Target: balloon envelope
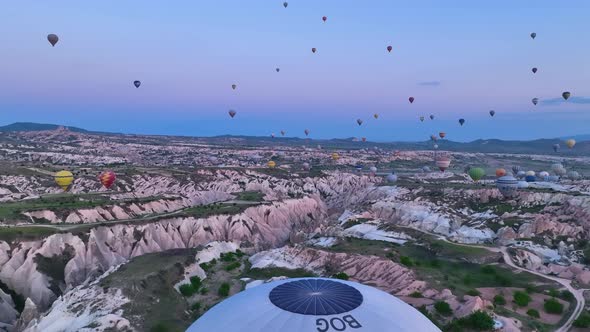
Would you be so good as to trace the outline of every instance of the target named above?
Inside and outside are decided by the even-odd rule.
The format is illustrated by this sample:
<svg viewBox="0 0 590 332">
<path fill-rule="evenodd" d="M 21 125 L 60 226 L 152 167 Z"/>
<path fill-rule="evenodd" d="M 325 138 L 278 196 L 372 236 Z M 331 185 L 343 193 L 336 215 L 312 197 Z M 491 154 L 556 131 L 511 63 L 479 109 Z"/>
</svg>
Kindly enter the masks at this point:
<svg viewBox="0 0 590 332">
<path fill-rule="evenodd" d="M 516 195 L 518 188 L 519 190 L 518 180 L 512 176 L 501 176 L 503 177 L 498 178 L 496 182 L 496 185 L 498 189 L 503 196 L 508 198 L 513 197 Z"/>
<path fill-rule="evenodd" d="M 134 83 L 133 83 L 136 88 L 139 88 L 141 84 L 142 83 L 138 80 L 135 80 Z"/>
<path fill-rule="evenodd" d="M 288 2 L 284 2 L 283 5 L 286 9 L 288 6 Z"/>
<path fill-rule="evenodd" d="M 533 33 L 530 34 L 530 37 L 533 39 L 535 39 L 537 35 L 534 31 Z"/>
<path fill-rule="evenodd" d="M 340 157 L 338 153 L 332 153 L 331 157 L 333 161 L 334 159 L 335 161 L 340 159 Z"/>
<path fill-rule="evenodd" d="M 506 170 L 502 168 L 497 168 L 495 172 L 497 177 L 502 177 L 506 175 L 507 174 Z"/>
<path fill-rule="evenodd" d="M 325 16 L 323 16 L 322 19 L 325 23 L 327 21 L 327 17 Z"/>
<path fill-rule="evenodd" d="M 389 52 L 393 51 L 392 50 L 392 46 L 387 46 L 388 53 Z"/>
<path fill-rule="evenodd" d="M 539 98 L 533 98 L 532 101 L 533 104 L 536 105 L 538 104 Z"/>
<path fill-rule="evenodd" d="M 565 91 L 567 92 L 563 92 L 562 95 L 562 97 L 566 100 L 568 100 L 570 98 L 571 94 L 572 93 Z"/>
<path fill-rule="evenodd" d="M 445 156 L 441 156 L 436 159 L 436 166 L 443 172 L 450 166 L 451 160 L 450 158 Z"/>
<path fill-rule="evenodd" d="M 533 67 L 532 70 L 533 73 L 537 73 L 538 69 L 535 67 Z"/>
<path fill-rule="evenodd" d="M 414 97 L 409 97 L 409 99 L 408 99 L 410 103 L 413 103 L 415 99 Z"/>
<path fill-rule="evenodd" d="M 440 132 L 439 135 L 441 139 L 445 139 L 443 138 L 447 135 L 446 134 L 445 132 Z"/>
<path fill-rule="evenodd" d="M 493 110 L 492 109 L 489 113 L 491 117 L 492 115 L 492 118 L 495 114 L 495 111 Z"/>
<path fill-rule="evenodd" d="M 276 165 L 277 164 L 273 161 L 269 161 L 267 164 L 268 167 L 270 168 L 274 168 Z"/>
<path fill-rule="evenodd" d="M 231 118 L 235 118 L 234 117 L 236 114 L 237 113 L 233 110 L 231 110 L 227 113 L 229 114 Z"/>
<path fill-rule="evenodd" d="M 463 119 L 459 119 L 459 122 L 461 126 L 465 123 L 465 120 Z"/>
<path fill-rule="evenodd" d="M 573 139 L 569 139 L 566 141 L 566 145 L 571 149 L 576 145 L 576 141 Z"/>
<path fill-rule="evenodd" d="M 386 179 L 388 183 L 393 183 L 397 181 L 397 175 L 392 173 L 392 174 L 387 175 Z"/>
<path fill-rule="evenodd" d="M 74 179 L 73 174 L 69 171 L 63 170 L 58 172 L 54 175 L 54 179 L 57 185 L 63 189 L 61 190 L 67 191 L 69 187 L 72 183 Z"/>
<path fill-rule="evenodd" d="M 363 121 L 364 120 L 358 119 L 356 121 L 359 126 L 362 125 Z"/>
<path fill-rule="evenodd" d="M 110 189 L 110 188 L 115 181 L 116 180 L 116 176 L 114 172 L 112 171 L 107 171 L 100 174 L 99 179 L 101 183 L 106 189 Z"/>
<path fill-rule="evenodd" d="M 53 47 L 54 47 L 59 40 L 58 36 L 54 34 L 49 34 L 47 37 L 47 39 Z"/>
<path fill-rule="evenodd" d="M 471 168 L 469 171 L 469 175 L 472 179 L 472 180 L 476 182 L 478 181 L 485 176 L 485 170 L 482 168 L 477 167 L 475 168 Z"/>
</svg>

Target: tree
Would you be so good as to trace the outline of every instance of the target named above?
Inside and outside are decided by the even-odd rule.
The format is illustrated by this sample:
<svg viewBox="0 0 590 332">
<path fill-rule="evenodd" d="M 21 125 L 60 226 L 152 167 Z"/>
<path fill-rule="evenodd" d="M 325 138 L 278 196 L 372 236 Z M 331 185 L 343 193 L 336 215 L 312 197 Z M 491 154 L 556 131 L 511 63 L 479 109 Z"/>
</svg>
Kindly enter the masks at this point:
<svg viewBox="0 0 590 332">
<path fill-rule="evenodd" d="M 563 304 L 562 304 L 557 300 L 554 298 L 549 299 L 545 300 L 544 306 L 544 310 L 548 313 L 555 314 L 559 314 L 563 313 Z"/>
<path fill-rule="evenodd" d="M 586 312 L 582 312 L 578 318 L 573 322 L 573 326 L 575 327 L 582 328 L 586 328 L 590 327 L 590 313 Z"/>
<path fill-rule="evenodd" d="M 222 283 L 218 290 L 218 295 L 223 297 L 227 297 L 229 295 L 230 285 L 227 283 Z"/>
<path fill-rule="evenodd" d="M 472 290 L 467 291 L 467 295 L 474 296 L 479 296 L 480 294 L 480 292 L 475 289 L 470 289 Z"/>
<path fill-rule="evenodd" d="M 410 257 L 405 256 L 401 256 L 400 259 L 400 263 L 408 267 L 410 267 L 414 265 Z"/>
<path fill-rule="evenodd" d="M 541 317 L 540 316 L 539 312 L 535 309 L 530 309 L 528 310 L 527 311 L 527 315 L 531 317 L 537 318 Z"/>
<path fill-rule="evenodd" d="M 528 305 L 531 300 L 531 298 L 526 292 L 520 291 L 515 291 L 513 294 L 513 302 L 517 304 L 518 306 L 525 307 Z"/>
<path fill-rule="evenodd" d="M 186 297 L 189 297 L 193 295 L 196 291 L 193 286 L 194 285 L 188 284 L 184 284 L 179 286 L 179 290 L 182 295 Z"/>
<path fill-rule="evenodd" d="M 349 280 L 349 276 L 345 273 L 344 272 L 340 272 L 336 274 L 332 277 L 334 278 L 344 280 Z"/>
<path fill-rule="evenodd" d="M 450 316 L 453 312 L 453 311 L 448 303 L 444 301 L 437 301 L 434 305 L 435 310 L 439 313 L 444 316 Z"/>
<path fill-rule="evenodd" d="M 493 301 L 494 305 L 504 305 L 506 304 L 506 300 L 505 300 L 504 296 L 500 295 L 496 295 L 495 297 L 494 295 Z"/>
<path fill-rule="evenodd" d="M 415 291 L 413 292 L 408 296 L 415 298 L 422 298 L 423 296 L 423 294 L 421 292 Z"/>
<path fill-rule="evenodd" d="M 492 330 L 494 326 L 494 321 L 492 317 L 487 313 L 479 310 L 466 317 L 466 325 L 471 328 L 482 331 Z"/>
</svg>

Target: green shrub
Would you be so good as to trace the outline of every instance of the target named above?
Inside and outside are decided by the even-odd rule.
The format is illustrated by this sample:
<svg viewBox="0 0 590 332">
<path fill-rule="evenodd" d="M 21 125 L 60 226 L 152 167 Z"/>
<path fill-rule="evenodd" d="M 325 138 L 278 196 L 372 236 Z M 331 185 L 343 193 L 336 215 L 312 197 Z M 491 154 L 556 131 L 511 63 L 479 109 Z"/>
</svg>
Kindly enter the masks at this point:
<svg viewBox="0 0 590 332">
<path fill-rule="evenodd" d="M 204 287 L 202 287 L 200 291 L 200 294 L 203 295 L 204 295 L 208 293 L 208 288 Z"/>
<path fill-rule="evenodd" d="M 486 265 L 481 268 L 481 272 L 485 274 L 495 274 L 496 272 L 496 271 L 493 266 L 489 265 Z"/>
<path fill-rule="evenodd" d="M 573 326 L 575 327 L 582 328 L 586 328 L 590 327 L 590 314 L 587 312 L 585 311 L 580 314 L 580 316 L 573 322 Z"/>
<path fill-rule="evenodd" d="M 241 262 L 237 261 L 235 262 L 233 262 L 227 265 L 225 268 L 226 271 L 231 271 L 241 266 Z"/>
<path fill-rule="evenodd" d="M 488 313 L 481 311 L 476 311 L 470 315 L 465 318 L 466 326 L 470 328 L 482 331 L 492 330 L 494 326 L 494 322 L 492 317 Z"/>
<path fill-rule="evenodd" d="M 435 310 L 439 313 L 444 316 L 450 316 L 453 312 L 453 311 L 448 303 L 444 301 L 437 301 L 434 305 Z"/>
<path fill-rule="evenodd" d="M 506 300 L 505 300 L 504 296 L 500 295 L 496 295 L 495 297 L 494 295 L 493 301 L 494 305 L 504 305 L 506 304 Z"/>
<path fill-rule="evenodd" d="M 531 300 L 531 298 L 526 292 L 520 291 L 515 291 L 513 294 L 513 302 L 517 304 L 518 306 L 525 307 L 528 305 Z"/>
<path fill-rule="evenodd" d="M 412 293 L 408 296 L 415 298 L 422 298 L 423 296 L 421 292 L 418 292 L 416 291 Z"/>
<path fill-rule="evenodd" d="M 190 280 L 191 284 L 195 290 L 196 291 L 201 287 L 202 283 L 201 278 L 197 276 L 192 276 L 194 277 L 190 277 Z"/>
<path fill-rule="evenodd" d="M 197 302 L 195 303 L 191 306 L 192 311 L 193 310 L 194 311 L 198 311 L 201 307 L 201 303 Z"/>
<path fill-rule="evenodd" d="M 400 256 L 400 263 L 408 267 L 412 267 L 414 265 L 410 257 L 404 256 Z"/>
<path fill-rule="evenodd" d="M 531 294 L 535 292 L 535 288 L 531 285 L 527 285 L 525 288 L 525 291 L 529 294 Z"/>
<path fill-rule="evenodd" d="M 182 295 L 186 297 L 189 297 L 193 295 L 196 291 L 192 284 L 184 284 L 179 286 L 179 290 Z"/>
<path fill-rule="evenodd" d="M 479 296 L 480 294 L 480 292 L 475 289 L 470 289 L 472 290 L 467 291 L 467 295 L 474 296 Z"/>
<path fill-rule="evenodd" d="M 504 287 L 509 287 L 512 285 L 512 281 L 507 277 L 502 275 L 496 274 L 494 278 L 498 284 Z"/>
<path fill-rule="evenodd" d="M 349 276 L 345 273 L 344 272 L 340 272 L 336 274 L 332 277 L 334 278 L 344 280 L 349 280 Z"/>
<path fill-rule="evenodd" d="M 560 293 L 559 297 L 567 301 L 571 302 L 575 300 L 575 296 L 569 291 L 568 290 L 564 290 Z"/>
<path fill-rule="evenodd" d="M 230 289 L 230 285 L 227 283 L 222 283 L 218 290 L 218 295 L 223 297 L 227 297 L 229 294 Z"/>
<path fill-rule="evenodd" d="M 556 289 L 551 289 L 548 291 L 548 295 L 552 297 L 556 297 L 560 294 L 559 293 Z"/>
<path fill-rule="evenodd" d="M 553 314 L 559 314 L 563 313 L 563 304 L 562 304 L 554 298 L 549 299 L 545 300 L 544 306 L 544 310 L 548 313 Z"/>
<path fill-rule="evenodd" d="M 526 310 L 528 311 L 526 312 L 528 316 L 536 318 L 539 318 L 540 316 L 539 312 L 535 309 L 528 309 L 530 310 Z"/>
</svg>

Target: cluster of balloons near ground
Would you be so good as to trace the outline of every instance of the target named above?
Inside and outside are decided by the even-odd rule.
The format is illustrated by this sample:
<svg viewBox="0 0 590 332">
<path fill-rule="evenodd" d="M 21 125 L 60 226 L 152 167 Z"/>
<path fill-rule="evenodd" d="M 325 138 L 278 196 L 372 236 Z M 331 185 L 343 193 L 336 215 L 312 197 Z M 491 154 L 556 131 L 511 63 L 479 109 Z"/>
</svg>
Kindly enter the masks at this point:
<svg viewBox="0 0 590 332">
<path fill-rule="evenodd" d="M 54 175 L 54 179 L 57 185 L 64 191 L 68 191 L 70 187 L 74 180 L 74 177 L 72 172 L 64 170 L 58 172 Z M 98 179 L 103 186 L 108 190 L 112 186 L 116 179 L 116 174 L 112 171 L 105 171 L 99 175 Z"/>
</svg>

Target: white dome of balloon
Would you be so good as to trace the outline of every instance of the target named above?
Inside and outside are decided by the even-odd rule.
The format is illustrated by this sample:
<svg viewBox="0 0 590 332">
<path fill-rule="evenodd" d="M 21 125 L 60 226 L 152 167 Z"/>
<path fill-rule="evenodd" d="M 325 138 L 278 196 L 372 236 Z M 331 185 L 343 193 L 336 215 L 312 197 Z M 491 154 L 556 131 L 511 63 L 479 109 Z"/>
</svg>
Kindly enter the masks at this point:
<svg viewBox="0 0 590 332">
<path fill-rule="evenodd" d="M 371 173 L 376 173 L 377 172 L 377 168 L 373 166 L 371 167 L 370 168 Z"/>
<path fill-rule="evenodd" d="M 524 178 L 526 176 L 526 172 L 524 171 L 518 171 L 516 175 L 517 178 Z"/>
<path fill-rule="evenodd" d="M 536 172 L 534 171 L 527 171 L 525 174 L 525 176 L 536 176 Z"/>
<path fill-rule="evenodd" d="M 570 179 L 575 180 L 579 179 L 581 177 L 579 173 L 576 171 L 571 171 L 567 173 L 567 175 Z"/>
<path fill-rule="evenodd" d="M 414 308 L 394 296 L 372 287 L 352 282 L 334 279 L 314 278 L 302 278 L 275 281 L 248 289 L 214 306 L 189 327 L 187 332 L 207 332 L 212 331 L 235 332 L 285 332 L 318 331 L 326 332 L 337 331 L 422 332 L 440 331 L 431 321 Z"/>
<path fill-rule="evenodd" d="M 513 197 L 515 196 L 517 191 L 519 187 L 519 183 L 517 179 L 512 176 L 503 176 L 497 179 L 496 182 L 497 187 L 500 192 L 503 196 L 508 198 Z"/>
<path fill-rule="evenodd" d="M 396 182 L 398 178 L 396 174 L 394 173 L 388 174 L 386 178 L 387 182 L 391 183 L 395 183 Z"/>
<path fill-rule="evenodd" d="M 521 189 L 527 188 L 529 187 L 529 183 L 525 181 L 519 181 L 518 184 L 518 188 Z"/>
</svg>

